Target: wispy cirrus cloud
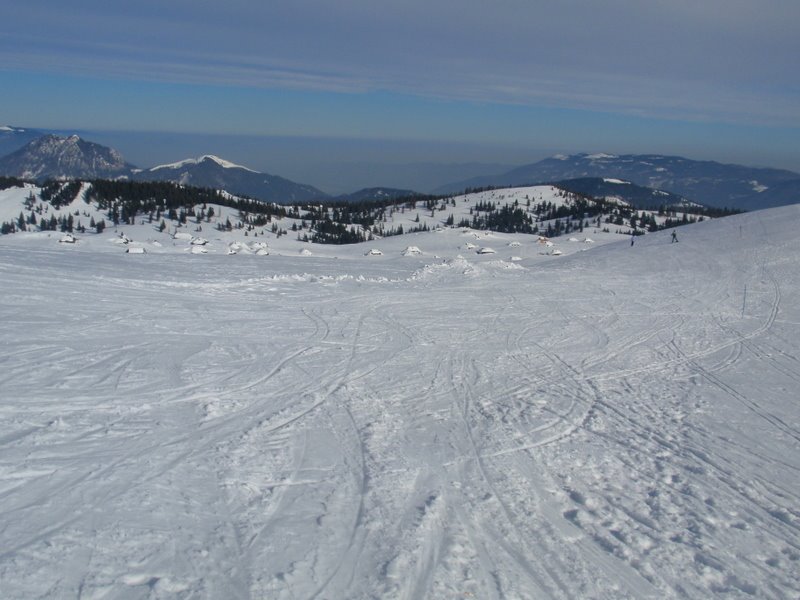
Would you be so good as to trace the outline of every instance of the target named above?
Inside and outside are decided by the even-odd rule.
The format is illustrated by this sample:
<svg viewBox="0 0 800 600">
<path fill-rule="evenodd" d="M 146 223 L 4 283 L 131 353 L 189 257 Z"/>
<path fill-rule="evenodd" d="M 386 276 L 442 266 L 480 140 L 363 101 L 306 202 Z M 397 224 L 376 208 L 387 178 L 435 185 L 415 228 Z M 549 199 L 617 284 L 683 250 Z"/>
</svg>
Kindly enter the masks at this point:
<svg viewBox="0 0 800 600">
<path fill-rule="evenodd" d="M 247 2 L 141 2 L 123 7 L 83 0 L 67 4 L 35 0 L 12 7 L 10 17 L 0 27 L 0 49 L 6 69 L 49 71 L 105 78 L 348 93 L 379 91 L 475 102 L 561 107 L 684 120 L 706 119 L 757 124 L 800 126 L 800 91 L 794 65 L 800 46 L 795 28 L 800 19 L 800 2 L 780 0 L 709 0 L 702 2 L 641 3 L 631 0 L 536 2 L 513 0 L 489 4 L 476 0 L 426 2 L 416 1 L 377 3 L 362 0 L 286 2 L 278 1 L 262 6 Z"/>
</svg>

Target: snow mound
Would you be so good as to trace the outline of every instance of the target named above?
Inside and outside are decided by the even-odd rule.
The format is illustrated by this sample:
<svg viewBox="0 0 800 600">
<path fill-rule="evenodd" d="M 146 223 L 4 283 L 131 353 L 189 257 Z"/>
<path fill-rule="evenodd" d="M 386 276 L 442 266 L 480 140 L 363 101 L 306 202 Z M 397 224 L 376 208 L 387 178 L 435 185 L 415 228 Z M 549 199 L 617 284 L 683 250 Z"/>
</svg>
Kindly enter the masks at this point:
<svg viewBox="0 0 800 600">
<path fill-rule="evenodd" d="M 422 251 L 416 246 L 408 246 L 403 250 L 402 255 L 405 256 L 417 256 L 422 254 Z"/>
<path fill-rule="evenodd" d="M 510 262 L 502 260 L 493 260 L 483 264 L 483 266 L 497 270 L 508 271 L 522 271 L 526 269 L 524 267 L 514 262 Z"/>
</svg>

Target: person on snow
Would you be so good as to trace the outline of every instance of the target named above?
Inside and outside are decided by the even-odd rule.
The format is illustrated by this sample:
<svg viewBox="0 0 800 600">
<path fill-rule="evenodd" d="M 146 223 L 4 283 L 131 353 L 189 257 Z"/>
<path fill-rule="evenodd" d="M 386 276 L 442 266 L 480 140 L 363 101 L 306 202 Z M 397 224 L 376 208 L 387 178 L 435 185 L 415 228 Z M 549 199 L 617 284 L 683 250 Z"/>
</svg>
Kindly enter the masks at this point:
<svg viewBox="0 0 800 600">
<path fill-rule="evenodd" d="M 678 242 L 677 235 L 675 231 L 672 232 L 672 236 L 671 243 L 673 243 Z"/>
</svg>

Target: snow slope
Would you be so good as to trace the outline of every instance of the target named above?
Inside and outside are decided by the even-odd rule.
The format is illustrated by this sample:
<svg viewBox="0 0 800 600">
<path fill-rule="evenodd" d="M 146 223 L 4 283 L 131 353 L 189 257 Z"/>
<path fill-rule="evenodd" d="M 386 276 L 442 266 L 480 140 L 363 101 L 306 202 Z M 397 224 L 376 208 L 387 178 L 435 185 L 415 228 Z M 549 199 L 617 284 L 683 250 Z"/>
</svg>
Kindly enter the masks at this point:
<svg viewBox="0 0 800 600">
<path fill-rule="evenodd" d="M 241 218 L 238 211 L 229 207 L 211 204 L 215 214 L 213 219 L 200 223 L 192 217 L 183 225 L 168 219 L 164 231 L 159 231 L 159 221 L 150 222 L 145 215 L 139 215 L 133 224 L 124 224 L 114 227 L 106 210 L 86 201 L 84 192 L 92 185 L 84 182 L 80 191 L 69 204 L 56 208 L 41 199 L 41 188 L 28 183 L 22 188 L 13 187 L 0 191 L 0 222 L 16 222 L 20 214 L 29 215 L 30 209 L 25 206 L 26 199 L 33 195 L 38 222 L 54 217 L 60 219 L 72 215 L 76 229 L 82 225 L 87 231 L 78 235 L 77 249 L 90 252 L 120 252 L 131 246 L 144 248 L 148 253 L 190 252 L 192 248 L 191 239 L 199 236 L 209 241 L 202 249 L 210 254 L 252 253 L 256 246 L 267 245 L 270 253 L 295 255 L 305 251 L 314 255 L 336 257 L 362 256 L 366 250 L 361 247 L 348 247 L 314 244 L 300 241 L 297 235 L 311 231 L 292 232 L 292 227 L 299 227 L 305 220 L 288 217 L 275 217 L 270 224 L 250 231 L 234 227 L 231 231 L 220 231 L 218 225 L 229 222 L 238 223 Z M 529 200 L 533 203 L 548 202 L 555 206 L 562 206 L 568 202 L 564 192 L 550 185 L 493 190 L 458 196 L 442 201 L 432 212 L 419 202 L 416 207 L 390 207 L 384 224 L 388 230 L 402 226 L 406 232 L 422 226 L 436 230 L 436 236 L 423 236 L 422 254 L 432 257 L 454 257 L 460 254 L 473 254 L 481 247 L 494 244 L 493 249 L 499 252 L 511 244 L 520 244 L 522 249 L 513 253 L 524 258 L 535 256 L 544 251 L 536 236 L 521 234 L 505 234 L 461 228 L 444 228 L 447 219 L 452 218 L 455 223 L 471 219 L 473 210 L 479 203 L 492 203 L 498 206 L 526 206 Z M 589 227 L 583 234 L 574 229 L 571 237 L 563 236 L 554 239 L 552 252 L 557 248 L 563 255 L 586 249 L 583 243 L 589 235 L 595 243 L 610 243 L 630 232 L 630 227 L 613 225 L 614 232 Z M 39 231 L 35 225 L 30 231 L 13 233 L 13 239 L 1 240 L 7 243 L 33 245 L 45 243 L 55 247 L 62 234 L 52 231 Z M 374 240 L 373 245 L 398 253 L 418 239 L 415 234 Z M 90 224 L 103 220 L 108 226 L 102 234 L 96 234 Z M 287 235 L 278 235 L 271 230 L 273 224 Z M 544 230 L 551 220 L 537 223 Z M 665 217 L 655 217 L 662 222 Z"/>
<path fill-rule="evenodd" d="M 800 239 L 800 207 L 791 206 L 682 227 L 675 245 L 665 231 L 622 243 L 562 245 L 590 250 L 556 258 L 535 253 L 526 236 L 499 236 L 476 244 L 526 254 L 518 261 L 463 250 L 469 232 L 447 230 L 334 249 L 308 256 L 111 252 L 103 235 L 62 246 L 44 233 L 0 237 L 0 390 L 0 594 L 4 598 L 786 598 L 800 595 L 800 413 L 796 392 L 800 377 Z M 422 256 L 401 256 L 408 244 L 422 248 Z M 384 255 L 363 256 L 376 245 Z"/>
</svg>

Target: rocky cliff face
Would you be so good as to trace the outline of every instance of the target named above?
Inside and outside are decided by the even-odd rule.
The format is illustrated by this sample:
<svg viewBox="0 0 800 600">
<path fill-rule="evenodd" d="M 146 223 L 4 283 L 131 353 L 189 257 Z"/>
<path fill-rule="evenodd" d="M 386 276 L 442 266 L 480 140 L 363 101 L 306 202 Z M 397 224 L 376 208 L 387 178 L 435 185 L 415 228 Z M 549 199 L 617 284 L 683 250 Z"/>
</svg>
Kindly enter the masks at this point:
<svg viewBox="0 0 800 600">
<path fill-rule="evenodd" d="M 121 154 L 116 150 L 84 140 L 76 135 L 65 137 L 54 135 L 45 135 L 30 142 L 18 150 L 0 159 L 0 174 L 36 180 L 55 179 L 88 179 L 99 178 L 112 179 L 129 176 L 134 167 L 125 161 Z"/>
</svg>

